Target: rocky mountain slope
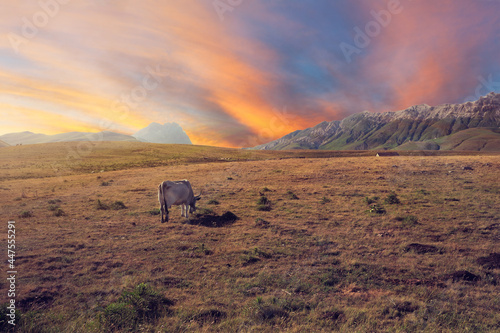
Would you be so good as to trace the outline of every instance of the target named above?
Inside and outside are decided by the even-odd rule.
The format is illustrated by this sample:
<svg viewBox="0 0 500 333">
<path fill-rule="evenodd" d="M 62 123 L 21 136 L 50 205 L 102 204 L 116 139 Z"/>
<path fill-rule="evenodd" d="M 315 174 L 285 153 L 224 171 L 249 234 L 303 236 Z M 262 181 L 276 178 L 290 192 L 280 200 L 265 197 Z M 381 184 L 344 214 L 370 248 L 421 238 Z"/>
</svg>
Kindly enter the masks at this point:
<svg viewBox="0 0 500 333">
<path fill-rule="evenodd" d="M 295 131 L 275 141 L 255 147 L 255 149 L 271 149 L 275 150 L 294 149 L 360 150 L 373 149 L 427 149 L 432 150 L 449 149 L 485 150 L 500 151 L 500 94 L 491 93 L 473 102 L 469 102 L 461 104 L 445 104 L 433 107 L 426 105 L 417 105 L 404 110 L 394 112 L 372 113 L 367 111 L 352 115 L 340 121 L 323 122 L 311 128 Z M 480 128 L 481 131 L 466 131 Z"/>
</svg>

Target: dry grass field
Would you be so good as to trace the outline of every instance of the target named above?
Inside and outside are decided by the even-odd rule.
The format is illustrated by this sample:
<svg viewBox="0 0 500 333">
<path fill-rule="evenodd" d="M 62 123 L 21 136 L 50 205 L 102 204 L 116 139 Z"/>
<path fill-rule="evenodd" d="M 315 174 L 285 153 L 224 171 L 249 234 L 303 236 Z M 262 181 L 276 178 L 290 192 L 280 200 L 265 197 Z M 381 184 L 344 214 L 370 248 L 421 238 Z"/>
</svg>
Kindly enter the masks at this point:
<svg viewBox="0 0 500 333">
<path fill-rule="evenodd" d="M 16 282 L 17 332 L 448 332 L 500 332 L 500 154 L 374 157 L 374 152 L 259 152 L 207 147 L 121 143 L 103 143 L 69 156 L 78 149 L 77 142 L 0 148 L 0 190 L 1 218 L 5 226 L 1 235 L 2 263 L 6 263 L 8 219 L 16 221 Z M 197 213 L 188 220 L 180 216 L 180 207 L 172 207 L 170 221 L 162 225 L 158 212 L 157 187 L 162 180 L 189 179 L 195 192 L 203 191 Z M 0 283 L 0 303 L 7 304 L 7 263 Z M 2 305 L 0 331 L 9 330 Z"/>
</svg>

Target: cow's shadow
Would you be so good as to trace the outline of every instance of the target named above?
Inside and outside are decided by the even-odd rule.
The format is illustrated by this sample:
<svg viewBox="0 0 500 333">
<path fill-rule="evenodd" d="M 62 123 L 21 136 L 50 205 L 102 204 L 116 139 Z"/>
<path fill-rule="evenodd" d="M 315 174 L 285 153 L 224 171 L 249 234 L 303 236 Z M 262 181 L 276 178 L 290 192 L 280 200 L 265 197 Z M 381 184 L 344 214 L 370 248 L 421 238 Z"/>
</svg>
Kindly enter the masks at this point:
<svg viewBox="0 0 500 333">
<path fill-rule="evenodd" d="M 230 225 L 234 223 L 235 221 L 239 219 L 234 213 L 228 211 L 221 215 L 218 215 L 212 212 L 207 214 L 198 214 L 194 215 L 186 222 L 191 225 L 196 225 L 214 228 L 218 228 Z"/>
</svg>

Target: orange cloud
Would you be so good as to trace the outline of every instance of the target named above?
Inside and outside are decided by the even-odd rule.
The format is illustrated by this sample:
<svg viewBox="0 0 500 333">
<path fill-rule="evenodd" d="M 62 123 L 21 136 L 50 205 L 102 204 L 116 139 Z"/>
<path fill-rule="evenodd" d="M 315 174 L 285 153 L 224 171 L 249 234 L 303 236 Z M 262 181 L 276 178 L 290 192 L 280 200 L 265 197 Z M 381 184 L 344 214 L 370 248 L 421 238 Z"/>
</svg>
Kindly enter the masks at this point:
<svg viewBox="0 0 500 333">
<path fill-rule="evenodd" d="M 17 130 L 22 131 L 26 130 L 26 126 L 42 126 L 46 129 L 43 134 L 57 134 L 71 131 L 90 132 L 95 132 L 95 127 L 67 116 L 62 115 L 51 112 L 11 105 L 2 103 L 0 104 L 0 108 L 7 119 L 15 118 L 24 124 L 25 128 L 18 127 Z"/>
</svg>

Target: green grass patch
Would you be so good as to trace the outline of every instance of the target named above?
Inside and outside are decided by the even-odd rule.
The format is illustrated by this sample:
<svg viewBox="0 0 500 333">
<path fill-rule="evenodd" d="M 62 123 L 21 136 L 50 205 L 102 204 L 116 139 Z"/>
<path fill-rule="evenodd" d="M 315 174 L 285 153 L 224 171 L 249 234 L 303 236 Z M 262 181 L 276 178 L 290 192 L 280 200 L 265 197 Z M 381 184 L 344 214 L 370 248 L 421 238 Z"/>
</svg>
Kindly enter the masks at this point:
<svg viewBox="0 0 500 333">
<path fill-rule="evenodd" d="M 160 209 L 153 209 L 147 212 L 149 213 L 149 214 L 154 216 L 155 215 L 160 215 L 161 211 Z"/>
<path fill-rule="evenodd" d="M 23 211 L 19 214 L 20 219 L 21 218 L 26 218 L 33 217 L 33 213 L 30 211 L 25 211 L 27 210 Z"/>
<path fill-rule="evenodd" d="M 218 205 L 221 203 L 217 200 L 215 199 L 211 199 L 206 203 L 209 205 Z"/>
<path fill-rule="evenodd" d="M 105 307 L 100 318 L 102 327 L 105 331 L 114 331 L 118 330 L 127 331 L 136 331 L 140 324 L 145 323 L 153 323 L 159 318 L 165 315 L 169 310 L 169 306 L 173 305 L 173 302 L 155 290 L 147 284 L 141 283 L 135 287 L 133 291 L 129 292 L 123 292 L 117 302 L 112 303 Z"/>
<path fill-rule="evenodd" d="M 408 216 L 401 217 L 399 216 L 395 218 L 398 221 L 400 221 L 402 226 L 405 227 L 412 227 L 417 225 L 418 223 L 418 219 L 416 216 L 412 215 L 408 215 Z"/>
<path fill-rule="evenodd" d="M 331 199 L 328 198 L 324 196 L 320 201 L 320 204 L 326 204 L 331 202 Z"/>
<path fill-rule="evenodd" d="M 400 204 L 400 200 L 396 194 L 395 193 L 391 193 L 385 198 L 384 203 L 389 204 Z"/>
<path fill-rule="evenodd" d="M 264 195 L 262 195 L 257 201 L 257 205 L 256 209 L 259 211 L 270 211 L 271 209 L 271 201 Z"/>
<path fill-rule="evenodd" d="M 99 199 L 98 198 L 95 204 L 95 209 L 100 210 L 106 210 L 110 209 L 110 207 L 104 203 Z"/>
<path fill-rule="evenodd" d="M 114 210 L 118 210 L 125 209 L 128 207 L 121 201 L 114 201 L 116 202 L 112 203 L 110 207 Z"/>
<path fill-rule="evenodd" d="M 376 203 L 379 199 L 380 198 L 376 196 L 370 197 L 369 198 L 368 196 L 364 198 L 364 200 L 366 203 L 366 204 L 370 205 Z"/>
<path fill-rule="evenodd" d="M 385 214 L 386 212 L 385 208 L 382 206 L 378 204 L 373 204 L 375 205 L 371 205 L 369 211 L 370 213 L 379 214 Z"/>
</svg>

